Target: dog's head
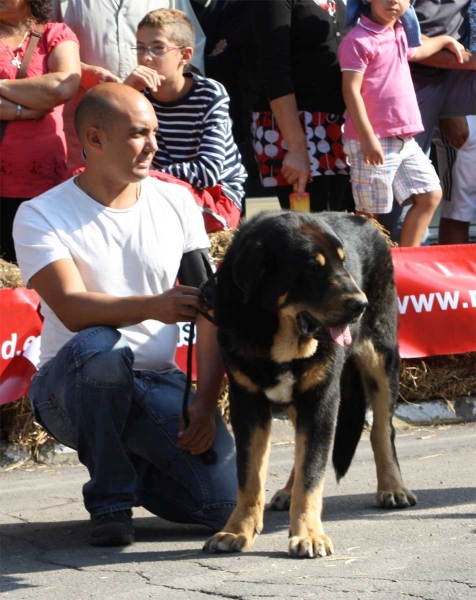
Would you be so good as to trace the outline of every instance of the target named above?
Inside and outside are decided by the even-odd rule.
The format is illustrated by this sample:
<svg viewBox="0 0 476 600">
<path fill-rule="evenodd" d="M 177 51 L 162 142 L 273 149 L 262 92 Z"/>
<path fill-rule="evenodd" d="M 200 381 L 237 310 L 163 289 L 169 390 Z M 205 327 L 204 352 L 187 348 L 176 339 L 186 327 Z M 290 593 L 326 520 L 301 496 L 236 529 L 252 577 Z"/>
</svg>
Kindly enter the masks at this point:
<svg viewBox="0 0 476 600">
<path fill-rule="evenodd" d="M 277 313 L 280 318 L 292 323 L 296 335 L 323 340 L 333 340 L 341 345 L 348 345 L 351 341 L 349 326 L 361 317 L 368 303 L 366 296 L 358 286 L 349 270 L 343 240 L 317 215 L 283 211 L 260 216 L 252 220 L 243 229 L 233 264 L 233 279 L 243 293 L 245 303 L 258 303 L 265 310 Z"/>
</svg>

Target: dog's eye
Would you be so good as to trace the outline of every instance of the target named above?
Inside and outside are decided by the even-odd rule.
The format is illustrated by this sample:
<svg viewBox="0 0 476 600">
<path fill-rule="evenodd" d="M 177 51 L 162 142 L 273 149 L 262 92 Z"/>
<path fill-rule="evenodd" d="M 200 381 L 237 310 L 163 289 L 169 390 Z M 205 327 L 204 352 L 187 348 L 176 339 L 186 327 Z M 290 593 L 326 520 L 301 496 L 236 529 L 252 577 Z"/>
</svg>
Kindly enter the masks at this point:
<svg viewBox="0 0 476 600">
<path fill-rule="evenodd" d="M 337 248 L 337 253 L 342 262 L 346 261 L 345 260 L 345 254 L 342 248 Z"/>
</svg>

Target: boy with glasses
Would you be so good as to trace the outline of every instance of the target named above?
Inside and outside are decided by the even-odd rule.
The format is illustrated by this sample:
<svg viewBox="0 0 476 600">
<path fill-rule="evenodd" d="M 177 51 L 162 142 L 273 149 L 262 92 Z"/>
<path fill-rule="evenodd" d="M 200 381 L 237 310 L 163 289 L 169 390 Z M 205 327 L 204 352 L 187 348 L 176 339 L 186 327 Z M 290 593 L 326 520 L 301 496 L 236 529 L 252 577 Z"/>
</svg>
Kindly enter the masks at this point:
<svg viewBox="0 0 476 600">
<path fill-rule="evenodd" d="M 229 114 L 229 97 L 224 87 L 219 82 L 188 72 L 184 74 L 184 68 L 192 59 L 194 51 L 194 27 L 183 12 L 172 9 L 160 9 L 148 13 L 139 24 L 137 34 L 137 45 L 131 49 L 137 54 L 138 65 L 124 83 L 144 93 L 154 107 L 159 123 L 157 138 L 158 149 L 153 160 L 153 166 L 158 170 L 173 176 L 200 190 L 212 190 L 214 197 L 225 202 L 232 201 L 240 210 L 244 194 L 243 184 L 247 176 L 238 149 L 233 139 Z"/>
</svg>

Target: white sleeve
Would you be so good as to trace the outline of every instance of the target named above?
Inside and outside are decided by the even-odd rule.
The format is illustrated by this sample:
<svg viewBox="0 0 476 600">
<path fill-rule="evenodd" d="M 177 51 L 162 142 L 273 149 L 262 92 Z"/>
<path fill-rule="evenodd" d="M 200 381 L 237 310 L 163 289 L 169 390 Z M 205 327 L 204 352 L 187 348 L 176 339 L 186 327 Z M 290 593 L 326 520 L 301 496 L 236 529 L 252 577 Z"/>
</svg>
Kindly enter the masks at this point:
<svg viewBox="0 0 476 600">
<path fill-rule="evenodd" d="M 183 187 L 184 197 L 184 222 L 185 226 L 184 253 L 199 249 L 210 248 L 210 241 L 206 232 L 204 222 L 203 216 L 191 193 Z"/>
<path fill-rule="evenodd" d="M 24 282 L 28 285 L 31 278 L 44 267 L 58 260 L 66 258 L 72 259 L 69 249 L 63 244 L 44 215 L 43 215 L 27 201 L 21 204 L 16 215 L 13 226 L 13 234 L 17 259 Z"/>
</svg>

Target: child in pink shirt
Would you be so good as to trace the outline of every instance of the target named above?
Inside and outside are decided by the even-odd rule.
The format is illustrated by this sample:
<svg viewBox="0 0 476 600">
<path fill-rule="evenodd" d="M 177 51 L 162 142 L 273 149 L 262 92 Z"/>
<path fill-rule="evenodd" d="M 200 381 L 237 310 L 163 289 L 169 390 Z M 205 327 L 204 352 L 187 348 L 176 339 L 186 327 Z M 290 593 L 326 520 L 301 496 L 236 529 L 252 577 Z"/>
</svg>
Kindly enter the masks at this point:
<svg viewBox="0 0 476 600">
<path fill-rule="evenodd" d="M 438 177 L 432 165 L 412 136 L 424 130 L 411 77 L 408 61 L 419 61 L 445 48 L 455 53 L 462 62 L 463 46 L 447 35 L 423 39 L 422 45 L 416 48 L 409 48 L 404 29 L 398 21 L 410 5 L 410 0 L 368 0 L 369 12 L 344 39 L 339 48 L 339 57 L 343 78 L 343 91 L 347 112 L 344 134 L 344 148 L 351 166 L 351 178 L 355 203 L 359 213 L 371 215 L 390 212 L 394 195 L 401 204 L 414 200 L 403 224 L 400 245 L 405 246 L 419 246 L 442 195 Z"/>
</svg>

